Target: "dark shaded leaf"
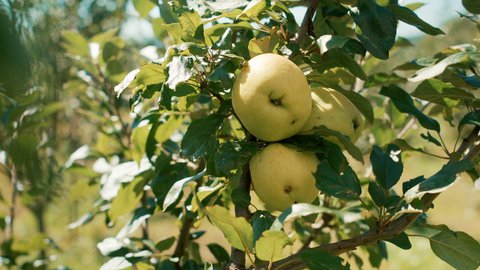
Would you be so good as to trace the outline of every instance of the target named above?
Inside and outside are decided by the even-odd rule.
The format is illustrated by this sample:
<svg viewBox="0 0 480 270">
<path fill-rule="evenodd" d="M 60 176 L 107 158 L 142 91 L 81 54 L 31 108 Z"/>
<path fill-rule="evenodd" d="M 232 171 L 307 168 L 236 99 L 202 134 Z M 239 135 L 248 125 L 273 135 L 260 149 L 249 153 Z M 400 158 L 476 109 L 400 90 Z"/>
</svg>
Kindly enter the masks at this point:
<svg viewBox="0 0 480 270">
<path fill-rule="evenodd" d="M 251 156 L 258 151 L 257 144 L 253 142 L 241 141 L 237 142 L 227 142 L 221 145 L 218 150 L 214 155 L 213 160 L 214 158 L 215 169 L 216 173 L 222 176 L 229 176 L 235 174 L 238 170 L 242 168 L 244 164 L 248 161 Z"/>
<path fill-rule="evenodd" d="M 272 216 L 269 212 L 265 211 L 256 211 L 253 215 L 251 219 L 252 227 L 253 225 L 253 238 L 255 243 L 258 239 L 259 239 L 263 232 L 270 229 L 274 221 L 274 216 Z"/>
<path fill-rule="evenodd" d="M 414 26 L 423 32 L 431 35 L 435 35 L 446 34 L 440 29 L 432 26 L 424 21 L 415 14 L 415 12 L 410 9 L 409 8 L 397 5 L 391 5 L 390 7 L 394 14 L 395 14 L 396 18 L 410 25 Z"/>
<path fill-rule="evenodd" d="M 408 235 L 404 232 L 403 232 L 399 234 L 399 235 L 392 238 L 385 240 L 395 245 L 400 248 L 405 250 L 409 250 L 412 246 L 411 242 L 409 240 Z"/>
<path fill-rule="evenodd" d="M 398 22 L 392 12 L 388 9 L 377 4 L 376 1 L 370 0 L 358 0 L 357 4 L 359 12 L 353 16 L 355 22 L 358 26 L 356 30 L 358 37 L 368 51 L 374 56 L 381 59 L 387 59 L 389 56 L 389 51 L 393 46 L 395 41 L 397 24 Z"/>
<path fill-rule="evenodd" d="M 468 11 L 474 14 L 480 14 L 480 2 L 477 0 L 462 0 L 462 3 L 465 8 Z"/>
<path fill-rule="evenodd" d="M 361 192 L 361 188 L 359 180 L 357 176 L 350 166 L 344 168 L 343 172 L 339 173 L 334 170 L 330 165 L 327 160 L 323 160 L 317 167 L 315 174 L 317 188 L 326 194 L 332 196 L 342 199 L 348 199 L 346 200 L 356 199 L 360 196 Z"/>
<path fill-rule="evenodd" d="M 480 126 L 480 111 L 474 111 L 466 114 L 461 120 L 458 126 L 458 130 L 461 130 L 464 125 L 467 124 L 478 126 Z"/>
<path fill-rule="evenodd" d="M 342 258 L 327 253 L 319 250 L 308 249 L 299 253 L 300 257 L 310 269 L 321 270 L 346 270 L 350 269 L 349 264 L 343 265 L 343 261 Z"/>
<path fill-rule="evenodd" d="M 175 242 L 176 238 L 172 236 L 172 237 L 167 238 L 160 241 L 156 244 L 155 243 L 155 247 L 159 252 L 167 250 L 171 247 L 172 247 Z"/>
<path fill-rule="evenodd" d="M 348 137 L 337 131 L 330 129 L 323 125 L 316 127 L 313 131 L 316 136 L 324 137 L 328 137 L 332 136 L 338 139 L 339 141 L 345 148 L 350 155 L 357 160 L 363 163 L 363 156 L 361 152 L 352 142 Z"/>
<path fill-rule="evenodd" d="M 409 94 L 399 87 L 394 85 L 383 87 L 379 93 L 385 96 L 390 97 L 396 108 L 401 112 L 406 113 L 412 115 L 417 118 L 417 119 L 422 126 L 428 129 L 433 130 L 440 132 L 440 126 L 438 122 L 434 119 L 426 115 L 417 108 L 416 108 L 412 99 Z"/>
<path fill-rule="evenodd" d="M 411 95 L 423 100 L 449 107 L 455 106 L 461 100 L 470 100 L 474 98 L 474 95 L 462 89 L 454 87 L 452 84 L 443 82 L 439 80 L 435 79 L 429 79 L 422 82 L 415 90 Z"/>
<path fill-rule="evenodd" d="M 414 178 L 403 183 L 402 184 L 402 191 L 404 194 L 409 190 L 412 188 L 425 180 L 425 178 L 424 176 L 420 176 L 415 178 Z"/>
<path fill-rule="evenodd" d="M 229 255 L 227 251 L 221 246 L 217 244 L 213 243 L 209 244 L 207 246 L 210 251 L 214 256 L 215 258 L 219 263 L 226 262 L 229 260 Z"/>
<path fill-rule="evenodd" d="M 443 231 L 430 238 L 430 245 L 435 255 L 455 268 L 459 270 L 476 270 L 480 265 L 480 246 L 479 242 L 469 235 L 463 232 L 454 232 L 449 230 L 447 231 Z"/>
<path fill-rule="evenodd" d="M 387 199 L 387 195 L 385 194 L 385 190 L 375 183 L 374 182 L 370 182 L 369 184 L 368 191 L 373 200 L 377 206 L 382 207 L 380 206 L 385 206 Z"/>
<path fill-rule="evenodd" d="M 384 153 L 381 148 L 375 145 L 372 150 L 370 157 L 370 160 L 372 164 L 373 173 L 375 174 L 377 183 L 383 187 L 389 189 L 393 187 L 399 180 L 402 174 L 403 170 L 403 166 L 401 158 L 401 150 L 396 145 L 390 144 Z"/>
<path fill-rule="evenodd" d="M 218 143 L 216 135 L 223 121 L 223 115 L 217 114 L 213 114 L 201 119 L 195 120 L 191 123 L 186 132 L 182 141 L 181 152 L 184 155 L 193 159 L 197 159 L 202 157 L 205 155 L 213 152 L 217 146 Z"/>
<path fill-rule="evenodd" d="M 367 80 L 367 76 L 360 65 L 351 57 L 347 54 L 343 52 L 340 48 L 333 48 L 322 54 L 320 63 L 321 64 L 317 67 L 320 73 L 326 70 L 330 69 L 334 67 L 344 67 L 350 72 L 357 77 L 363 80 Z"/>
</svg>

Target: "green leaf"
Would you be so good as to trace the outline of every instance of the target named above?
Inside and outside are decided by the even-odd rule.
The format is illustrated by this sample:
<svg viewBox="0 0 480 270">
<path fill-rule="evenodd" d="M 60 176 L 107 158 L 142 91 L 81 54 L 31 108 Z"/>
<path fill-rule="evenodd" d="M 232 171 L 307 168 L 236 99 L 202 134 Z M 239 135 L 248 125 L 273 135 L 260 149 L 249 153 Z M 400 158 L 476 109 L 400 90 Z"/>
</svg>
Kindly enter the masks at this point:
<svg viewBox="0 0 480 270">
<path fill-rule="evenodd" d="M 385 192 L 385 190 L 375 183 L 374 182 L 370 182 L 368 187 L 368 191 L 371 197 L 377 206 L 382 207 L 380 206 L 385 206 L 385 205 L 387 201 L 387 195 Z"/>
<path fill-rule="evenodd" d="M 228 252 L 221 246 L 217 244 L 213 243 L 209 244 L 207 246 L 210 251 L 214 256 L 218 263 L 228 262 L 230 257 L 229 256 Z"/>
<path fill-rule="evenodd" d="M 458 104 L 458 101 L 465 100 L 469 100 L 474 99 L 474 95 L 462 89 L 454 87 L 451 83 L 446 83 L 442 81 L 435 79 L 429 79 L 422 82 L 415 90 L 411 95 L 423 100 L 449 107 L 453 107 Z"/>
<path fill-rule="evenodd" d="M 166 1 L 162 1 L 160 5 L 159 3 L 159 8 L 161 17 L 167 24 L 176 23 L 179 21 L 178 18 L 178 16 L 174 13 L 172 8 L 170 2 Z"/>
<path fill-rule="evenodd" d="M 155 247 L 159 252 L 167 250 L 171 247 L 172 247 L 175 242 L 176 238 L 172 236 L 159 241 L 159 242 L 155 244 Z"/>
<path fill-rule="evenodd" d="M 253 238 L 255 243 L 258 239 L 259 239 L 263 232 L 270 229 L 271 228 L 274 221 L 274 216 L 273 216 L 268 212 L 259 210 L 254 213 L 251 219 L 251 223 L 253 227 Z"/>
<path fill-rule="evenodd" d="M 138 73 L 134 74 L 134 79 L 129 86 L 129 87 L 133 88 L 133 94 L 139 90 L 145 90 L 147 86 L 152 85 L 160 84 L 165 82 L 166 77 L 164 73 L 164 69 L 162 65 L 157 63 L 149 63 L 142 66 L 138 72 Z M 126 78 L 127 80 L 128 74 Z M 123 84 L 121 83 L 119 86 Z M 118 93 L 117 88 L 116 91 Z"/>
<path fill-rule="evenodd" d="M 401 150 L 405 152 L 406 151 L 413 151 L 423 153 L 425 153 L 424 149 L 420 148 L 416 148 L 410 145 L 406 140 L 402 139 L 396 139 L 391 143 L 398 146 Z"/>
<path fill-rule="evenodd" d="M 360 65 L 351 57 L 347 54 L 343 52 L 340 48 L 333 48 L 322 54 L 320 63 L 317 68 L 319 72 L 322 72 L 329 69 L 336 67 L 344 67 L 350 72 L 357 77 L 363 80 L 367 80 L 367 76 Z"/>
<path fill-rule="evenodd" d="M 203 43 L 203 36 L 204 32 L 202 20 L 200 16 L 197 12 L 193 11 L 194 12 L 184 12 L 179 18 L 180 25 L 182 30 L 182 40 L 186 42 L 190 41 L 192 42 Z"/>
<path fill-rule="evenodd" d="M 267 1 L 265 0 L 252 0 L 243 10 L 237 17 L 237 19 L 242 19 L 254 18 L 258 17 L 261 12 L 267 7 Z"/>
<path fill-rule="evenodd" d="M 438 122 L 434 119 L 426 115 L 415 107 L 413 100 L 407 92 L 395 85 L 389 85 L 391 86 L 382 87 L 380 94 L 391 98 L 392 101 L 395 106 L 400 112 L 405 113 L 412 115 L 417 118 L 417 119 L 422 126 L 428 129 L 440 132 L 440 126 Z"/>
<path fill-rule="evenodd" d="M 407 250 L 411 249 L 412 245 L 409 239 L 407 234 L 404 232 L 403 232 L 399 234 L 399 235 L 392 238 L 385 240 L 393 244 L 402 249 Z"/>
<path fill-rule="evenodd" d="M 425 133 L 427 134 L 422 133 L 421 136 L 421 138 L 425 139 L 425 140 L 434 144 L 440 147 L 442 146 L 440 142 L 441 141 L 439 141 L 434 137 L 433 136 L 430 132 Z"/>
<path fill-rule="evenodd" d="M 359 12 L 353 17 L 357 27 L 356 31 L 358 37 L 368 51 L 374 56 L 381 59 L 387 59 L 389 56 L 389 50 L 393 47 L 395 40 L 397 24 L 398 23 L 393 13 L 386 8 L 379 5 L 374 0 L 358 0 L 357 4 Z"/>
<path fill-rule="evenodd" d="M 177 84 L 188 81 L 192 77 L 194 73 L 193 66 L 193 58 L 184 56 L 174 56 L 171 61 L 167 64 L 168 72 L 168 79 L 166 82 L 170 89 L 176 89 Z"/>
<path fill-rule="evenodd" d="M 463 127 L 464 125 L 468 124 L 478 126 L 480 126 L 480 111 L 474 111 L 466 114 L 461 120 L 458 127 L 459 132 Z"/>
<path fill-rule="evenodd" d="M 468 52 L 458 52 L 460 53 L 453 54 L 445 58 L 439 62 L 433 65 L 419 70 L 414 74 L 407 79 L 410 81 L 415 82 L 419 82 L 439 75 L 443 73 L 448 66 L 459 63 L 469 61 Z"/>
<path fill-rule="evenodd" d="M 253 142 L 243 141 L 237 142 L 229 142 L 223 143 L 213 157 L 215 166 L 215 171 L 221 176 L 230 176 L 236 173 L 248 161 L 250 157 L 258 151 L 257 144 Z"/>
<path fill-rule="evenodd" d="M 163 202 L 163 206 L 162 208 L 164 211 L 171 205 L 176 202 L 180 195 L 184 187 L 189 183 L 197 180 L 203 177 L 206 171 L 205 169 L 193 176 L 187 177 L 176 182 L 172 186 L 168 192 Z"/>
<path fill-rule="evenodd" d="M 409 190 L 425 180 L 424 176 L 421 176 L 414 178 L 410 180 L 406 181 L 402 183 L 402 191 L 404 194 Z"/>
<path fill-rule="evenodd" d="M 120 189 L 116 197 L 113 199 L 111 207 L 108 211 L 108 215 L 111 221 L 114 221 L 120 216 L 130 212 L 135 209 L 138 203 L 141 199 L 144 193 L 144 187 L 147 182 L 146 178 L 138 175 L 135 179 L 128 183 Z"/>
<path fill-rule="evenodd" d="M 345 148 L 350 155 L 357 160 L 363 163 L 363 156 L 361 152 L 352 142 L 348 137 L 337 131 L 330 129 L 323 125 L 316 127 L 313 131 L 315 135 L 322 137 L 328 137 L 332 136 L 338 139 L 339 141 Z"/>
<path fill-rule="evenodd" d="M 338 216 L 342 216 L 342 212 L 338 211 L 328 208 L 305 203 L 299 203 L 293 205 L 286 210 L 276 219 L 272 225 L 272 228 L 279 230 L 282 228 L 284 223 L 294 218 L 311 215 L 313 214 L 326 213 Z"/>
<path fill-rule="evenodd" d="M 202 157 L 213 152 L 216 148 L 218 143 L 216 135 L 223 122 L 223 115 L 217 114 L 213 114 L 203 118 L 199 119 L 192 122 L 188 128 L 186 132 L 182 141 L 181 152 L 184 155 L 194 159 L 197 159 Z"/>
<path fill-rule="evenodd" d="M 405 197 L 407 201 L 411 201 L 416 198 L 426 193 L 438 193 L 442 192 L 448 188 L 454 183 L 457 178 L 457 174 L 468 170 L 473 168 L 473 163 L 468 160 L 464 160 L 458 161 L 452 160 L 442 167 L 437 173 L 416 185 L 405 193 Z"/>
<path fill-rule="evenodd" d="M 410 9 L 406 7 L 401 6 L 394 4 L 396 5 L 391 5 L 389 6 L 395 15 L 397 19 L 398 19 L 410 25 L 414 26 L 423 32 L 431 35 L 435 35 L 446 34 L 440 29 L 432 26 L 424 21 L 415 14 L 415 12 Z"/>
<path fill-rule="evenodd" d="M 293 244 L 293 243 L 288 237 L 284 231 L 268 230 L 263 232 L 261 237 L 256 241 L 255 246 L 256 256 L 260 259 L 269 262 L 274 262 L 284 258 L 288 256 L 288 254 L 284 253 L 283 250 L 285 246 Z"/>
<path fill-rule="evenodd" d="M 61 35 L 62 37 L 62 41 L 61 45 L 69 54 L 86 57 L 89 57 L 89 50 L 88 41 L 80 34 L 74 31 L 62 31 Z"/>
<path fill-rule="evenodd" d="M 462 3 L 466 10 L 474 14 L 480 14 L 480 2 L 476 0 L 462 0 Z"/>
<path fill-rule="evenodd" d="M 132 3 L 137 11 L 140 15 L 140 16 L 145 18 L 152 9 L 156 6 L 152 1 L 148 0 L 133 0 Z"/>
<path fill-rule="evenodd" d="M 384 153 L 381 148 L 375 145 L 374 145 L 370 156 L 370 160 L 372 165 L 373 173 L 375 174 L 377 183 L 379 183 L 383 188 L 389 189 L 393 187 L 399 180 L 402 174 L 403 170 L 403 164 L 401 158 L 401 150 L 396 145 L 390 144 Z"/>
<path fill-rule="evenodd" d="M 147 124 L 145 125 L 135 127 L 132 131 L 131 137 L 131 141 L 133 145 L 133 146 L 131 150 L 133 160 L 137 162 L 139 165 L 141 160 L 145 154 L 146 146 L 147 139 L 152 126 L 153 125 Z"/>
<path fill-rule="evenodd" d="M 343 261 L 340 257 L 328 254 L 328 253 L 321 251 L 317 249 L 307 249 L 300 252 L 299 255 L 300 257 L 310 269 L 321 270 L 349 270 L 350 268 L 349 264 L 343 265 Z"/>
<path fill-rule="evenodd" d="M 334 48 L 339 48 L 346 53 L 357 54 L 364 56 L 366 51 L 362 44 L 358 41 L 354 39 L 343 36 L 337 35 L 324 35 L 318 38 L 316 42 L 320 49 L 320 53 L 322 54 L 327 51 Z"/>
<path fill-rule="evenodd" d="M 340 87 L 335 87 L 334 89 L 339 92 L 350 100 L 357 108 L 367 120 L 369 122 L 373 124 L 374 118 L 374 112 L 369 100 L 360 94 L 353 91 L 347 91 Z"/>
<path fill-rule="evenodd" d="M 247 222 L 245 218 L 241 217 L 236 217 L 232 216 L 226 208 L 217 205 L 210 207 L 206 207 L 205 211 L 207 215 L 210 220 L 217 228 L 221 230 L 231 245 L 235 248 L 244 251 L 251 251 L 253 248 L 253 230 L 251 225 Z"/>
<path fill-rule="evenodd" d="M 331 167 L 327 160 L 323 160 L 317 167 L 315 174 L 317 188 L 327 195 L 333 196 L 342 199 L 352 200 L 353 199 L 358 199 L 361 193 L 361 188 L 359 180 L 357 176 L 350 166 L 345 167 L 342 172 L 338 173 Z"/>
<path fill-rule="evenodd" d="M 237 206 L 247 208 L 250 204 L 251 198 L 249 193 L 245 191 L 241 188 L 237 188 L 233 190 L 231 196 L 232 202 Z"/>
<path fill-rule="evenodd" d="M 429 238 L 431 247 L 435 255 L 455 268 L 459 270 L 476 270 L 480 265 L 480 246 L 479 242 L 464 232 L 454 232 L 449 230 L 447 231 L 443 231 Z"/>
<path fill-rule="evenodd" d="M 248 48 L 250 57 L 252 58 L 258 55 L 265 53 L 272 53 L 278 46 L 278 39 L 275 35 L 273 36 L 267 36 L 257 39 L 254 38 L 249 41 Z"/>
</svg>

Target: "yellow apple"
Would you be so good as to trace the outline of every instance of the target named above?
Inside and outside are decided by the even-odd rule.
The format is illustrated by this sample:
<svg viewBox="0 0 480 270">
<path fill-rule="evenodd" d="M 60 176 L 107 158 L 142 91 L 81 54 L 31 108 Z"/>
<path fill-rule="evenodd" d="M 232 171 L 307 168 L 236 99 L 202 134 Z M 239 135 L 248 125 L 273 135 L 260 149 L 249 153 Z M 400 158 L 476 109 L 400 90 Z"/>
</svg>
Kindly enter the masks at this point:
<svg viewBox="0 0 480 270">
<path fill-rule="evenodd" d="M 269 145 L 253 156 L 250 162 L 250 172 L 254 191 L 263 202 L 268 206 L 279 211 L 283 211 L 295 203 L 311 203 L 317 196 L 319 192 L 316 187 L 314 174 L 319 161 L 314 153 L 302 151 L 296 149 L 279 143 L 274 143 Z"/>
<path fill-rule="evenodd" d="M 312 101 L 310 95 L 311 91 L 307 81 L 304 75 L 299 67 L 285 57 L 270 53 L 266 53 L 254 57 L 245 64 L 235 81 L 232 92 L 232 100 L 234 111 L 247 130 L 256 137 L 265 141 L 278 141 L 292 136 L 298 133 L 306 123 L 310 114 Z"/>
<path fill-rule="evenodd" d="M 338 131 L 347 136 L 354 142 L 356 142 L 364 128 L 364 120 L 361 113 L 352 102 L 339 92 L 329 88 L 313 88 L 311 94 L 313 102 L 310 117 L 300 133 L 303 134 L 310 134 L 314 128 L 318 126 L 323 125 L 330 129 Z M 326 138 L 336 143 L 338 142 L 335 138 Z"/>
</svg>

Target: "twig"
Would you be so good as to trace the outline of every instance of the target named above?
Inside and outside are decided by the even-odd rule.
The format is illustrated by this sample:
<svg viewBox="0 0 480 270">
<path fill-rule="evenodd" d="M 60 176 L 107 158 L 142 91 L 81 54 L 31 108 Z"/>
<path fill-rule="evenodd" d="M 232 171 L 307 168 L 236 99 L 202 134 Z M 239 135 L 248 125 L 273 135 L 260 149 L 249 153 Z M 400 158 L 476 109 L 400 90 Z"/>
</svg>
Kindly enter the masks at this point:
<svg viewBox="0 0 480 270">
<path fill-rule="evenodd" d="M 17 183 L 18 185 L 17 171 L 16 166 L 17 165 L 13 164 L 10 173 L 11 186 L 12 190 L 11 197 L 11 203 L 9 211 L 9 218 L 7 234 L 7 239 L 12 240 L 13 240 L 14 236 L 14 223 L 15 219 L 16 203 L 16 199 L 18 192 Z"/>
<path fill-rule="evenodd" d="M 230 262 L 226 265 L 225 270 L 246 270 L 245 263 L 245 257 L 246 253 L 243 251 L 232 247 L 231 252 Z M 242 174 L 239 180 L 238 184 L 238 188 L 242 189 L 243 191 L 249 193 L 250 189 L 251 180 L 249 168 L 249 162 L 248 160 L 242 168 Z M 251 213 L 249 212 L 248 207 L 244 207 L 235 205 L 235 217 L 244 217 L 248 222 L 251 217 Z M 253 260 L 251 257 L 250 259 L 252 262 Z M 251 138 L 248 135 L 247 138 Z"/>
<path fill-rule="evenodd" d="M 173 255 L 174 258 L 178 258 L 178 260 L 176 263 L 176 267 L 177 269 L 181 269 L 181 259 L 183 256 L 187 247 L 190 235 L 190 230 L 193 226 L 194 220 L 193 218 L 188 216 L 186 212 L 185 214 L 180 231 L 175 249 Z"/>
<path fill-rule="evenodd" d="M 374 230 L 368 231 L 358 236 L 332 243 L 322 245 L 311 250 L 326 252 L 333 255 L 338 255 L 355 249 L 359 246 L 365 245 L 388 239 L 397 235 L 406 230 L 422 213 L 414 213 L 410 214 L 405 214 L 385 225 L 382 231 Z M 455 154 L 457 155 L 452 155 L 452 160 L 459 160 L 463 159 L 472 160 L 480 153 L 480 127 L 475 127 L 468 137 L 465 139 Z M 297 253 L 277 262 L 273 264 L 273 269 L 278 270 L 300 270 L 305 268 L 305 265 Z M 427 194 L 422 197 L 422 201 L 424 206 L 423 211 L 426 212 L 440 193 L 433 194 Z"/>
<path fill-rule="evenodd" d="M 305 38 L 312 24 L 312 19 L 315 13 L 319 3 L 319 0 L 309 0 L 309 5 L 306 12 L 302 22 L 296 34 L 295 35 L 294 40 L 297 44 L 301 44 Z"/>
</svg>

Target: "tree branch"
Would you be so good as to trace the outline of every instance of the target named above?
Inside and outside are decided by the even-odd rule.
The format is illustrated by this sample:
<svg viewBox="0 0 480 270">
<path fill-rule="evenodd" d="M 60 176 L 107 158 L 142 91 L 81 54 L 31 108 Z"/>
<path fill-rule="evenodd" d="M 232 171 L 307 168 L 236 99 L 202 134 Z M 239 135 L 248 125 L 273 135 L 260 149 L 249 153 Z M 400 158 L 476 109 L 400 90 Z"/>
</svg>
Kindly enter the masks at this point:
<svg viewBox="0 0 480 270">
<path fill-rule="evenodd" d="M 388 239 L 397 235 L 406 230 L 422 213 L 413 213 L 411 214 L 405 214 L 389 223 L 381 230 L 370 230 L 358 236 L 332 243 L 322 245 L 311 249 L 328 253 L 334 255 L 338 255 L 355 249 L 359 246 L 365 245 Z M 464 140 L 452 159 L 456 159 L 459 160 L 464 159 L 473 160 L 480 152 L 480 127 L 475 127 L 468 137 Z M 273 264 L 273 269 L 278 270 L 300 270 L 306 267 L 304 263 L 300 258 L 298 254 L 294 254 Z M 436 193 L 434 194 L 427 194 L 422 197 L 422 201 L 424 206 L 423 212 L 425 212 L 429 209 L 433 202 L 441 193 Z"/>
<path fill-rule="evenodd" d="M 296 34 L 295 35 L 294 40 L 297 44 L 301 44 L 305 38 L 312 24 L 312 19 L 315 13 L 319 3 L 319 0 L 310 0 L 309 3 L 308 7 L 302 22 Z"/>
<path fill-rule="evenodd" d="M 177 258 L 178 258 L 178 262 L 176 263 L 176 267 L 177 269 L 181 269 L 181 259 L 183 256 L 187 247 L 190 235 L 190 231 L 193 225 L 194 221 L 193 217 L 189 217 L 187 213 L 185 213 L 180 231 L 175 249 L 172 257 Z"/>
<path fill-rule="evenodd" d="M 225 270 L 246 270 L 245 263 L 245 252 L 241 250 L 232 247 L 231 252 L 230 262 L 226 265 Z M 250 191 L 251 180 L 249 166 L 249 161 L 247 161 L 242 168 L 242 174 L 239 180 L 238 184 L 238 188 L 239 188 L 248 194 Z M 235 204 L 235 213 L 236 217 L 244 217 L 248 222 L 251 217 L 251 213 L 249 212 L 248 207 L 242 207 Z M 247 138 L 251 137 L 247 135 Z"/>
</svg>

